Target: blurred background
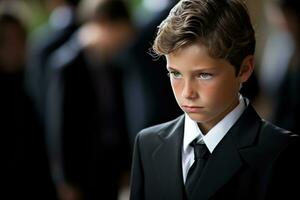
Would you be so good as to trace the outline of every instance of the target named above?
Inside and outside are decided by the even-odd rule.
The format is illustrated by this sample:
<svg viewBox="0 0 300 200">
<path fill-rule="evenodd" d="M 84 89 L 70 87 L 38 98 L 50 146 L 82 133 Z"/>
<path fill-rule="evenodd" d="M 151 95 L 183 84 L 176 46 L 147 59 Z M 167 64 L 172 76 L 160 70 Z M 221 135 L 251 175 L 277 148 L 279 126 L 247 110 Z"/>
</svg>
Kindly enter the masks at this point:
<svg viewBox="0 0 300 200">
<path fill-rule="evenodd" d="M 0 0 L 0 119 L 1 145 L 4 149 L 4 170 L 0 171 L 5 183 L 4 196 L 8 199 L 80 200 L 103 199 L 122 200 L 128 199 L 128 192 L 132 151 L 135 136 L 143 128 L 172 119 L 181 114 L 171 91 L 164 60 L 152 58 L 150 49 L 158 25 L 167 15 L 171 7 L 175 5 L 178 0 Z M 300 41 L 300 9 L 298 0 L 248 0 L 249 11 L 255 28 L 257 42 L 254 74 L 242 88 L 241 93 L 250 99 L 262 117 L 284 128 L 298 133 L 299 117 L 300 57 L 299 53 Z"/>
</svg>

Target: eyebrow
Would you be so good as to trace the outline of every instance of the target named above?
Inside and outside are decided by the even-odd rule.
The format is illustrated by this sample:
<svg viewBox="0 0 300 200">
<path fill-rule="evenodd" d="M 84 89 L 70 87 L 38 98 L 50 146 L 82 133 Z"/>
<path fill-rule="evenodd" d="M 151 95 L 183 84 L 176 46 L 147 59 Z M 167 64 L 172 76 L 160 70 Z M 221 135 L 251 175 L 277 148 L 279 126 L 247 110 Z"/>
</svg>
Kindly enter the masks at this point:
<svg viewBox="0 0 300 200">
<path fill-rule="evenodd" d="M 167 66 L 167 69 L 170 70 L 178 71 L 178 70 L 169 66 Z"/>
<path fill-rule="evenodd" d="M 206 71 L 210 70 L 208 71 L 215 70 L 219 67 L 213 67 L 209 68 L 203 68 L 199 69 L 201 68 L 193 70 L 192 72 L 199 72 Z M 168 70 L 181 71 L 177 69 L 169 66 L 167 66 L 167 70 Z"/>
</svg>

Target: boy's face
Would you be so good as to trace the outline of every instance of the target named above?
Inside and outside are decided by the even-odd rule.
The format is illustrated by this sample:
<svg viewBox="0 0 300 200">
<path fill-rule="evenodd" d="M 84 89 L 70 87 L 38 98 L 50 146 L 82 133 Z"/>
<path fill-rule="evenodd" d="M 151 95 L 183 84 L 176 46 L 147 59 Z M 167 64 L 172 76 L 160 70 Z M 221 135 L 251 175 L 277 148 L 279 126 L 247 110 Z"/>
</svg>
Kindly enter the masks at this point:
<svg viewBox="0 0 300 200">
<path fill-rule="evenodd" d="M 245 81 L 243 76 L 237 75 L 234 66 L 224 59 L 217 59 L 213 58 L 208 55 L 206 47 L 198 43 L 180 49 L 177 51 L 166 55 L 167 64 L 167 68 L 170 74 L 171 85 L 178 104 L 184 112 L 188 114 L 192 120 L 198 122 L 200 128 L 205 134 L 226 115 L 238 105 L 238 95 L 241 82 Z"/>
</svg>

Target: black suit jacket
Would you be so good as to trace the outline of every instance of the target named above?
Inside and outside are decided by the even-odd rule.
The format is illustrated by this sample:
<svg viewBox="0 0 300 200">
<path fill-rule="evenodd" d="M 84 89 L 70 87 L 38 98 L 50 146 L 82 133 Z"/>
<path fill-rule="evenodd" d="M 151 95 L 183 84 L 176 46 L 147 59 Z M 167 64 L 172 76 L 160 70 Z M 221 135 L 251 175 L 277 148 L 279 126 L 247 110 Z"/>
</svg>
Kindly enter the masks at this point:
<svg viewBox="0 0 300 200">
<path fill-rule="evenodd" d="M 254 200 L 269 199 L 299 199 L 299 194 L 296 190 L 299 184 L 299 166 L 297 163 L 299 148 L 299 138 L 289 132 L 274 126 L 260 118 L 251 105 L 249 105 L 242 115 L 214 150 L 208 161 L 201 177 L 196 184 L 198 189 L 193 192 L 192 197 L 193 200 L 220 199 L 239 199 L 243 200 L 248 199 Z M 182 175 L 182 169 L 181 158 L 184 123 L 184 115 L 172 121 L 142 130 L 136 137 L 132 170 L 130 200 L 177 200 L 186 199 Z"/>
</svg>

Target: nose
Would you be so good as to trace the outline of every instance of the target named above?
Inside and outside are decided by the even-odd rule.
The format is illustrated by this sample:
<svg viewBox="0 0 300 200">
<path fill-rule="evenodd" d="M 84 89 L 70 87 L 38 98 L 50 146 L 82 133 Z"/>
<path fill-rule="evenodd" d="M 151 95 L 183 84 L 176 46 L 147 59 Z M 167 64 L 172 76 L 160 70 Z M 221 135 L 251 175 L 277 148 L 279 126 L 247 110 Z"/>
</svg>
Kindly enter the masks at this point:
<svg viewBox="0 0 300 200">
<path fill-rule="evenodd" d="M 192 81 L 190 80 L 186 80 L 183 87 L 182 92 L 182 97 L 188 99 L 195 99 L 197 96 L 197 92 L 196 87 Z"/>
</svg>

